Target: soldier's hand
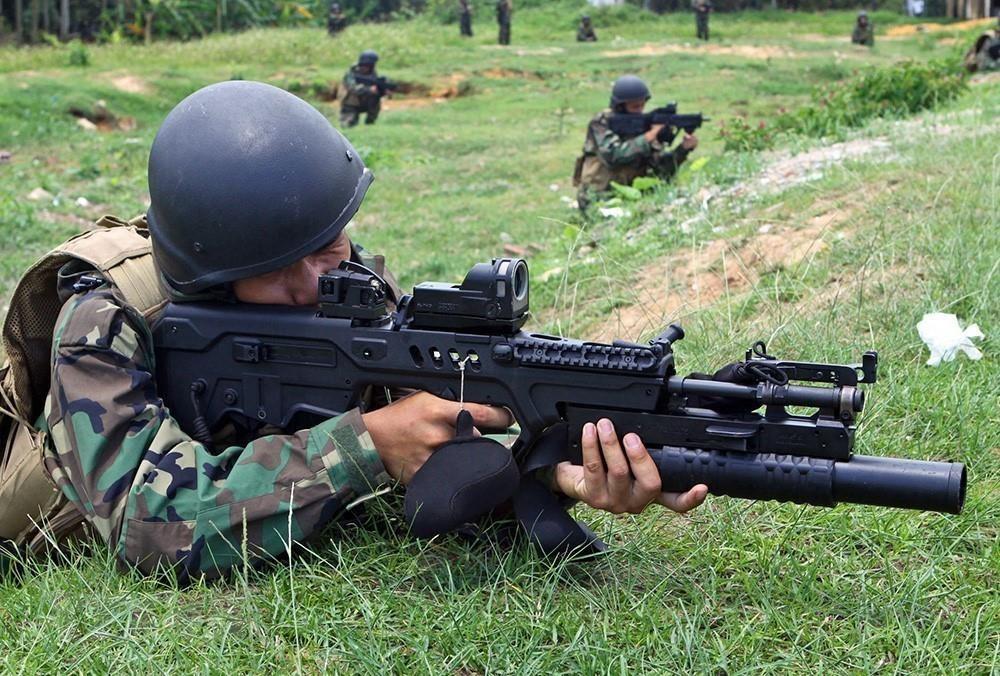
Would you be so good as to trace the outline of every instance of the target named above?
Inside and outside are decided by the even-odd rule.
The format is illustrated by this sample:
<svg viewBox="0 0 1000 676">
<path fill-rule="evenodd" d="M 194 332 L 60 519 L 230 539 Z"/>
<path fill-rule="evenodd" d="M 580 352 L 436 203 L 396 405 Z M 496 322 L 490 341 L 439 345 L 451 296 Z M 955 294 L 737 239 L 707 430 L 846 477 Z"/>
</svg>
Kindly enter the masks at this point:
<svg viewBox="0 0 1000 676">
<path fill-rule="evenodd" d="M 698 145 L 699 141 L 697 137 L 693 134 L 686 134 L 682 141 L 681 146 L 686 150 L 691 151 L 695 149 Z"/>
<path fill-rule="evenodd" d="M 445 400 L 425 392 L 415 392 L 384 407 L 362 415 L 363 420 L 387 472 L 405 485 L 437 447 L 454 438 L 456 421 L 461 405 L 457 402 Z M 466 403 L 465 408 L 471 413 L 477 429 L 500 431 L 506 429 L 512 422 L 506 409 L 471 403 Z"/>
<path fill-rule="evenodd" d="M 644 134 L 645 139 L 650 143 L 654 142 L 657 138 L 659 133 L 664 127 L 666 125 L 658 124 L 656 125 L 652 125 L 650 129 Z"/>
<path fill-rule="evenodd" d="M 592 507 L 617 514 L 626 512 L 638 514 L 654 502 L 679 513 L 684 513 L 702 504 L 708 492 L 707 486 L 700 484 L 683 493 L 661 492 L 661 480 L 655 464 L 639 437 L 632 432 L 624 436 L 624 451 L 611 421 L 602 418 L 596 425 L 589 423 L 584 426 L 581 439 L 583 465 L 579 466 L 566 462 L 557 465 L 554 477 L 555 488 L 569 497 L 580 500 Z"/>
<path fill-rule="evenodd" d="M 378 86 L 376 85 L 371 85 L 370 88 L 371 93 L 376 94 L 378 93 Z"/>
</svg>

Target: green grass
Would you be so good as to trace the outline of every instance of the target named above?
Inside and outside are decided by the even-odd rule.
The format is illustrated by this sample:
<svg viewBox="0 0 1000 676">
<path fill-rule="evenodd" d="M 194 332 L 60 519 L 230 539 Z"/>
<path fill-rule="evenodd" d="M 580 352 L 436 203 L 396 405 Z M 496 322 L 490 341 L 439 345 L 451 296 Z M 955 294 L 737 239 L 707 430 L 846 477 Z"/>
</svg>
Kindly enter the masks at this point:
<svg viewBox="0 0 1000 676">
<path fill-rule="evenodd" d="M 540 246 L 532 258 L 534 327 L 594 336 L 654 290 L 675 286 L 692 298 L 699 294 L 677 270 L 725 237 L 728 259 L 754 272 L 752 280 L 680 310 L 688 336 L 677 348 L 680 371 L 705 370 L 737 358 L 758 337 L 782 357 L 850 361 L 878 347 L 883 366 L 858 435 L 860 453 L 964 461 L 970 468 L 969 503 L 960 517 L 853 506 L 830 510 L 717 498 L 687 518 L 652 511 L 636 518 L 577 511 L 614 547 L 611 556 L 585 564 L 550 564 L 498 537 L 473 545 L 454 539 L 415 543 L 403 535 L 396 498 L 362 524 L 340 523 L 292 564 L 239 573 L 229 582 L 181 590 L 117 570 L 107 553 L 70 551 L 68 562 L 30 563 L 22 578 L 0 580 L 0 671 L 15 673 L 157 669 L 213 673 L 258 671 L 456 673 L 995 673 L 1000 662 L 1000 419 L 996 381 L 996 309 L 1000 295 L 996 120 L 1000 118 L 1000 85 L 980 84 L 946 108 L 907 122 L 877 121 L 847 137 L 861 143 L 884 138 L 888 149 L 831 167 L 819 179 L 772 194 L 713 195 L 751 180 L 771 158 L 722 154 L 714 122 L 740 113 L 758 118 L 807 101 L 812 86 L 836 82 L 862 66 L 951 55 L 958 47 L 922 37 L 880 41 L 872 52 L 845 44 L 853 13 L 730 15 L 712 17 L 723 46 L 789 50 L 790 57 L 753 58 L 748 52 L 607 56 L 601 53 L 692 41 L 688 14 L 641 21 L 617 12 L 596 46 L 572 43 L 572 21 L 557 7 L 517 13 L 512 49 L 498 50 L 483 11 L 472 43 L 460 42 L 456 28 L 428 22 L 354 27 L 335 42 L 317 30 L 254 31 L 191 43 L 90 47 L 90 67 L 69 67 L 65 49 L 0 49 L 0 147 L 15 156 L 0 168 L 0 279 L 6 292 L 28 262 L 103 210 L 127 216 L 144 210 L 146 153 L 158 123 L 178 98 L 211 81 L 237 76 L 279 83 L 338 77 L 361 47 L 377 46 L 386 75 L 434 86 L 462 76 L 473 93 L 440 104 L 386 110 L 378 125 L 348 132 L 378 176 L 352 233 L 370 248 L 386 252 L 406 285 L 426 279 L 458 280 L 473 262 L 500 254 L 504 241 Z M 631 218 L 580 228 L 559 197 L 573 195 L 567 179 L 588 117 L 605 105 L 610 81 L 626 69 L 648 77 L 656 97 L 711 116 L 697 154 L 710 161 L 630 208 Z M 915 328 L 923 312 L 952 311 L 986 332 L 985 358 L 929 368 Z M 766 225 L 791 238 L 828 212 L 837 214 L 812 254 L 793 260 L 756 262 L 749 255 Z M 64 110 L 98 98 L 138 121 L 135 132 L 83 133 Z M 147 94 L 119 92 L 110 79 L 128 74 L 147 82 Z M 642 331 L 651 334 L 669 320 L 654 302 Z M 58 204 L 29 202 L 23 196 L 38 186 L 54 194 Z M 496 79 L 494 69 L 528 72 L 532 77 Z M 789 153 L 819 143 L 792 139 Z M 664 280 L 663 287 L 645 287 L 652 271 Z M 316 102 L 334 120 L 336 108 Z"/>
</svg>

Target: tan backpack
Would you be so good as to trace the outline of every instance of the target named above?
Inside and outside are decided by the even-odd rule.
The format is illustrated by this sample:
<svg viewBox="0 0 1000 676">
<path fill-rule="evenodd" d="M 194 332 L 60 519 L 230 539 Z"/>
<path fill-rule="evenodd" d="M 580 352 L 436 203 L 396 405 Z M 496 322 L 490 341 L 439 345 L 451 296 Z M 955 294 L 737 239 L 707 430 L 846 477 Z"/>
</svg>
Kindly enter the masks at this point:
<svg viewBox="0 0 1000 676">
<path fill-rule="evenodd" d="M 165 305 L 167 299 L 154 264 L 144 215 L 127 222 L 112 216 L 105 216 L 97 222 L 98 228 L 74 237 L 46 254 L 27 270 L 15 287 L 2 328 L 3 365 L 0 369 L 0 537 L 34 548 L 79 526 L 83 519 L 62 497 L 44 471 L 41 460 L 44 438 L 35 424 L 42 412 L 50 384 L 51 354 L 53 331 L 62 306 L 57 291 L 57 273 L 68 261 L 79 260 L 92 267 L 112 282 L 126 302 L 149 319 Z M 46 533 L 41 533 L 38 526 L 47 523 Z"/>
</svg>

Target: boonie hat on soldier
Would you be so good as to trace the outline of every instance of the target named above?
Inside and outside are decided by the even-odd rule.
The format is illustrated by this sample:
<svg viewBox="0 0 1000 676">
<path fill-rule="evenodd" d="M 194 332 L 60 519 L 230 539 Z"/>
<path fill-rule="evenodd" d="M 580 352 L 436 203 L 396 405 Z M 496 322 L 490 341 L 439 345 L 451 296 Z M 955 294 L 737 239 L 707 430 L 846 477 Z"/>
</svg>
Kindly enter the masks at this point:
<svg viewBox="0 0 1000 676">
<path fill-rule="evenodd" d="M 378 54 L 373 50 L 366 50 L 359 54 L 358 65 L 374 65 L 379 59 Z"/>
<path fill-rule="evenodd" d="M 194 294 L 222 284 L 278 270 L 322 248 L 336 239 L 359 208 L 373 177 L 353 147 L 320 112 L 298 97 L 271 85 L 248 81 L 229 81 L 207 86 L 184 99 L 167 115 L 154 140 L 149 157 L 148 180 L 151 203 L 147 215 L 155 260 L 165 280 L 178 292 Z"/>
</svg>

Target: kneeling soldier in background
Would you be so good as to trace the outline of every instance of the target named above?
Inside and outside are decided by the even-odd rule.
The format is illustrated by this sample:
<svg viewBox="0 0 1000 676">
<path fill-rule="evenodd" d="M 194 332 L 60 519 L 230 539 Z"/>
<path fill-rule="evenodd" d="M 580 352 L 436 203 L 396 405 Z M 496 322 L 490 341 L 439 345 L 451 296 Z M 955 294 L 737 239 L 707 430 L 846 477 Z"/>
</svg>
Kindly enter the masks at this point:
<svg viewBox="0 0 1000 676">
<path fill-rule="evenodd" d="M 375 69 L 379 56 L 374 50 L 365 50 L 360 54 L 357 64 L 350 67 L 343 79 L 343 86 L 345 93 L 341 103 L 340 120 L 342 126 L 351 127 L 357 125 L 361 114 L 366 113 L 365 124 L 374 124 L 378 117 L 381 107 L 381 98 L 387 93 L 378 85 L 378 77 Z"/>
<path fill-rule="evenodd" d="M 679 145 L 671 149 L 657 138 L 664 125 L 654 125 L 646 132 L 630 138 L 621 137 L 611 129 L 611 119 L 615 114 L 641 114 L 652 94 L 643 80 L 634 75 L 626 75 L 617 79 L 612 88 L 610 107 L 593 118 L 588 127 L 582 156 L 578 158 L 573 183 L 578 186 L 578 205 L 583 212 L 595 198 L 599 198 L 608 191 L 611 181 L 629 186 L 637 177 L 652 175 L 667 180 L 672 177 L 691 151 L 698 146 L 698 138 L 692 134 L 686 134 Z"/>
<path fill-rule="evenodd" d="M 856 23 L 852 33 L 851 39 L 852 43 L 864 45 L 871 47 L 874 45 L 874 29 L 869 19 L 866 11 L 860 11 L 857 17 Z"/>
<path fill-rule="evenodd" d="M 579 25 L 576 38 L 578 42 L 597 42 L 597 37 L 591 22 L 591 18 L 588 16 L 583 16 Z"/>
</svg>

